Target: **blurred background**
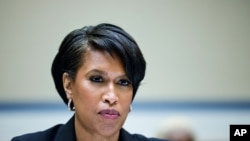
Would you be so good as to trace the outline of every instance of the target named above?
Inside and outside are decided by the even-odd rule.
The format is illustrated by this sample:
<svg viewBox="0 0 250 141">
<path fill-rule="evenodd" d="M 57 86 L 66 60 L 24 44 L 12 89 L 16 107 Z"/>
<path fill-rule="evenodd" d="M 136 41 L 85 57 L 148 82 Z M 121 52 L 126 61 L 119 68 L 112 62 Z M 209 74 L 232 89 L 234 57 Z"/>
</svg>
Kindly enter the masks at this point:
<svg viewBox="0 0 250 141">
<path fill-rule="evenodd" d="M 65 123 L 73 115 L 63 103 L 55 89 L 50 71 L 53 59 L 63 38 L 72 30 L 88 25 L 94 25 L 105 22 L 120 26 L 133 36 L 141 48 L 147 63 L 147 73 L 133 103 L 133 110 L 130 114 L 124 126 L 130 133 L 139 133 L 149 136 L 163 137 L 167 136 L 171 129 L 181 128 L 189 131 L 197 141 L 229 141 L 229 124 L 250 124 L 250 0 L 244 0 L 132 0 L 122 1 L 110 0 L 106 1 L 94 0 L 69 1 L 63 0 L 56 0 L 52 1 L 46 0 L 41 1 L 25 0 L 0 0 L 0 7 L 0 79 L 0 141 L 8 141 L 14 136 L 30 132 L 44 130 L 58 123 Z"/>
</svg>

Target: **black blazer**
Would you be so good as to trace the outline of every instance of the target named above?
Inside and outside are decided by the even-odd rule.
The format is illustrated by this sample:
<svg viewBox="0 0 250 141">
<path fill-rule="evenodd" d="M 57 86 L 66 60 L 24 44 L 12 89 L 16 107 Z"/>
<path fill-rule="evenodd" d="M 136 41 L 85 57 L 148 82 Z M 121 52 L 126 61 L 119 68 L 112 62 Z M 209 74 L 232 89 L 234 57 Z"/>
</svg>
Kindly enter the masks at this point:
<svg viewBox="0 0 250 141">
<path fill-rule="evenodd" d="M 65 124 L 60 124 L 48 129 L 47 130 L 33 133 L 26 134 L 19 136 L 15 137 L 10 141 L 76 141 L 75 131 L 74 124 L 74 116 Z M 162 141 L 164 140 L 153 138 L 148 138 L 142 135 L 136 134 L 131 134 L 122 128 L 120 131 L 119 141 Z"/>
</svg>

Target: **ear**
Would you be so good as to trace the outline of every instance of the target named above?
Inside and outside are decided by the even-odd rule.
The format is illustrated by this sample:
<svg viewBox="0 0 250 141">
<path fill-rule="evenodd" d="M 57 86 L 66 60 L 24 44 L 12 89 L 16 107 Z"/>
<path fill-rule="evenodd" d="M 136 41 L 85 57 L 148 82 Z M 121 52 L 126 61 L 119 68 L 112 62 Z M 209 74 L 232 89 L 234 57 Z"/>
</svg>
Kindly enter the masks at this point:
<svg viewBox="0 0 250 141">
<path fill-rule="evenodd" d="M 72 91 L 72 85 L 73 81 L 71 77 L 70 77 L 68 73 L 64 72 L 62 77 L 64 90 L 68 99 L 72 99 L 73 98 Z"/>
</svg>

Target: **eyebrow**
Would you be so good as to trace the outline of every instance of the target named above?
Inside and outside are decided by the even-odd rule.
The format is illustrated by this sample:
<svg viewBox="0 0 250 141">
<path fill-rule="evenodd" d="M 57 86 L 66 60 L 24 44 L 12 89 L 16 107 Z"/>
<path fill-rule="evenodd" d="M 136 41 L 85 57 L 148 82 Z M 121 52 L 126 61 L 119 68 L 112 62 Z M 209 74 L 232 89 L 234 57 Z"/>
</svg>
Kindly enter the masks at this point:
<svg viewBox="0 0 250 141">
<path fill-rule="evenodd" d="M 89 71 L 88 70 L 87 74 L 93 73 L 104 74 L 102 75 L 107 75 L 107 73 L 103 71 L 97 69 L 93 69 Z"/>
<path fill-rule="evenodd" d="M 92 73 L 97 73 L 102 75 L 106 75 L 107 77 L 108 73 L 107 72 L 97 69 L 93 69 L 89 71 L 88 70 L 87 75 L 88 75 Z M 123 74 L 119 75 L 119 77 L 124 77 L 128 78 L 126 74 Z"/>
</svg>

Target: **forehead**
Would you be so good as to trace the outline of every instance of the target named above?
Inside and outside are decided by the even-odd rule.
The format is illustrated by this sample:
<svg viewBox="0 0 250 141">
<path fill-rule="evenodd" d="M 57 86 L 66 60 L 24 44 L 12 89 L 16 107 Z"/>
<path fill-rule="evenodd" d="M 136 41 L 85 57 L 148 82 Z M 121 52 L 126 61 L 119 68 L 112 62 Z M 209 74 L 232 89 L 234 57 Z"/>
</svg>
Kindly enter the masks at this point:
<svg viewBox="0 0 250 141">
<path fill-rule="evenodd" d="M 108 52 L 107 51 L 90 48 L 87 48 L 84 54 L 83 61 L 83 63 L 81 67 L 79 68 L 81 69 L 88 70 L 86 71 L 93 69 L 97 69 L 107 71 L 111 70 L 114 71 L 118 71 L 124 73 L 125 73 L 124 67 L 120 58 L 117 54 L 113 53 L 112 54 Z"/>
</svg>

